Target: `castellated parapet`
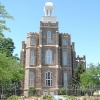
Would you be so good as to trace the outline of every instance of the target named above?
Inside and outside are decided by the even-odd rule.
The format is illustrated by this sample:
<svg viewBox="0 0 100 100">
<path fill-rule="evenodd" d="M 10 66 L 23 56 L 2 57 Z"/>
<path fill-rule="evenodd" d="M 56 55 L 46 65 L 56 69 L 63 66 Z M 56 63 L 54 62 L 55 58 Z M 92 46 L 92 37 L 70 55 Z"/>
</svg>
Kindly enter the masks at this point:
<svg viewBox="0 0 100 100">
<path fill-rule="evenodd" d="M 70 37 L 70 34 L 68 33 L 60 33 L 58 34 L 62 37 Z"/>
<path fill-rule="evenodd" d="M 27 37 L 29 37 L 39 35 L 39 33 L 37 32 L 29 32 L 28 34 L 27 32 Z"/>
<path fill-rule="evenodd" d="M 49 28 L 51 27 L 52 28 L 57 28 L 58 30 L 58 22 L 52 23 L 48 21 L 49 22 L 44 22 L 40 21 L 40 28 L 44 28 L 42 27 L 46 28 L 50 27 Z"/>
<path fill-rule="evenodd" d="M 81 57 L 78 55 L 77 54 L 76 61 L 76 65 L 77 67 L 80 62 L 83 66 L 84 65 L 85 68 L 86 66 L 86 56 L 84 54 L 83 57 Z"/>
</svg>

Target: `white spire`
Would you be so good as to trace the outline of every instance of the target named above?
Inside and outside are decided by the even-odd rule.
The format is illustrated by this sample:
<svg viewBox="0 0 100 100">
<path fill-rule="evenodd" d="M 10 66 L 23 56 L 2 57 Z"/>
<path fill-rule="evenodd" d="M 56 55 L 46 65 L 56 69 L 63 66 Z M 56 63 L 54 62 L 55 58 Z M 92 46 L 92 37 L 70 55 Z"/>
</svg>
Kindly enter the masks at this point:
<svg viewBox="0 0 100 100">
<path fill-rule="evenodd" d="M 45 16 L 52 16 L 52 13 L 54 9 L 53 3 L 51 2 L 50 1 L 50 0 L 47 2 L 46 3 L 44 8 Z"/>
<path fill-rule="evenodd" d="M 53 16 L 54 6 L 52 2 L 50 2 L 50 0 L 47 1 L 49 2 L 46 2 L 44 8 L 45 16 L 42 17 L 42 21 L 45 22 L 49 22 L 47 21 L 55 23 L 56 21 L 56 16 Z"/>
</svg>

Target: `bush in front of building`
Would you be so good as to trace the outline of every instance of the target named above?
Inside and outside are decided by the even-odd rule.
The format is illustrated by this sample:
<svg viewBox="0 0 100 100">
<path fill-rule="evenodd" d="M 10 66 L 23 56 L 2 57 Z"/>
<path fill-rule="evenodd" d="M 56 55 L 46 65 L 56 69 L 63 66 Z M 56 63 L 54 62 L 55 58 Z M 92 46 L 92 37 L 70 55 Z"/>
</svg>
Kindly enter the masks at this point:
<svg viewBox="0 0 100 100">
<path fill-rule="evenodd" d="M 53 100 L 53 96 L 49 95 L 45 95 L 44 97 L 43 95 L 43 99 L 52 100 Z"/>
<path fill-rule="evenodd" d="M 68 88 L 64 87 L 60 88 L 59 93 L 60 91 L 60 95 L 67 95 Z"/>
<path fill-rule="evenodd" d="M 20 98 L 18 96 L 14 95 L 10 96 L 7 100 L 20 100 Z"/>
<path fill-rule="evenodd" d="M 37 94 L 36 93 L 36 88 L 34 87 L 29 87 L 29 88 L 28 92 L 30 96 Z"/>
</svg>

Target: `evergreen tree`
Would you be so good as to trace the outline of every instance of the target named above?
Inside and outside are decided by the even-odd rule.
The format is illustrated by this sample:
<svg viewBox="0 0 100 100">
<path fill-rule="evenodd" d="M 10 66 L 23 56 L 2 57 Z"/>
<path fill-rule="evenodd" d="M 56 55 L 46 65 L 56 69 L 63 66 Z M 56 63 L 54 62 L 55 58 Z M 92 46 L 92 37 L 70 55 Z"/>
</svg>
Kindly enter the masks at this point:
<svg viewBox="0 0 100 100">
<path fill-rule="evenodd" d="M 86 68 L 80 63 L 79 63 L 75 71 L 72 79 L 72 83 L 75 85 L 79 85 L 81 81 L 80 80 L 80 76 L 84 71 L 85 73 Z"/>
</svg>

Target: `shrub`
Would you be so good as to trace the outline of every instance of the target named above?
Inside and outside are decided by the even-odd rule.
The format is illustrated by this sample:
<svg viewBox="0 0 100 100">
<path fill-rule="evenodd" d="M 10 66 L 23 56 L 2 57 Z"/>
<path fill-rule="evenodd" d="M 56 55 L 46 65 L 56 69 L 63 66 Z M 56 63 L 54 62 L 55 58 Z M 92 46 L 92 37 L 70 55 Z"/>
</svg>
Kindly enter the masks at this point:
<svg viewBox="0 0 100 100">
<path fill-rule="evenodd" d="M 33 95 L 36 94 L 36 90 L 35 87 L 29 87 L 29 91 L 28 89 L 29 94 Z"/>
<path fill-rule="evenodd" d="M 68 90 L 66 87 L 62 87 L 61 89 L 60 87 L 60 94 L 62 95 L 66 95 Z"/>
<path fill-rule="evenodd" d="M 20 100 L 20 98 L 18 96 L 14 95 L 12 96 L 11 96 L 6 100 Z"/>
<path fill-rule="evenodd" d="M 53 100 L 53 96 L 49 95 L 45 95 L 44 97 L 43 95 L 43 99 L 52 100 Z"/>
</svg>

